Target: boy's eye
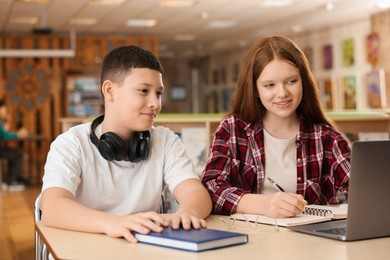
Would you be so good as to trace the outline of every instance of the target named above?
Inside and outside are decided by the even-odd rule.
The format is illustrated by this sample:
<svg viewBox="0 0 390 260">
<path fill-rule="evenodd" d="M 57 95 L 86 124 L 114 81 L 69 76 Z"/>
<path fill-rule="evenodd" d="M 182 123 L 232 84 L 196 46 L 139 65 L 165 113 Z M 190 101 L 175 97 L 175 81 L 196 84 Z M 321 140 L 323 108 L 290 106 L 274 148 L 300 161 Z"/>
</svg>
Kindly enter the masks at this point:
<svg viewBox="0 0 390 260">
<path fill-rule="evenodd" d="M 147 94 L 151 91 L 148 89 L 139 89 L 139 91 L 143 94 Z M 163 94 L 163 92 L 161 91 L 157 91 L 156 94 L 157 97 L 161 97 Z"/>
</svg>

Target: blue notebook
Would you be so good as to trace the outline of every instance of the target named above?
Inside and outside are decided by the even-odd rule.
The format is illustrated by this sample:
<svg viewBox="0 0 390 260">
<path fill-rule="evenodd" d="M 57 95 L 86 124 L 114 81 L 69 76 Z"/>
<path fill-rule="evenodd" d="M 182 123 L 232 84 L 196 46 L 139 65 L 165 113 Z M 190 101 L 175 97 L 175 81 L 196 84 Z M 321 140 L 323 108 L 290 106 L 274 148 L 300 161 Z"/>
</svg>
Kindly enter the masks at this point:
<svg viewBox="0 0 390 260">
<path fill-rule="evenodd" d="M 236 245 L 243 244 L 248 242 L 248 235 L 240 233 L 210 229 L 196 229 L 186 230 L 182 229 L 174 230 L 170 228 L 166 228 L 162 233 L 152 232 L 146 235 L 138 233 L 134 233 L 139 242 L 155 245 L 190 251 L 198 252 L 206 250 L 214 249 Z"/>
</svg>

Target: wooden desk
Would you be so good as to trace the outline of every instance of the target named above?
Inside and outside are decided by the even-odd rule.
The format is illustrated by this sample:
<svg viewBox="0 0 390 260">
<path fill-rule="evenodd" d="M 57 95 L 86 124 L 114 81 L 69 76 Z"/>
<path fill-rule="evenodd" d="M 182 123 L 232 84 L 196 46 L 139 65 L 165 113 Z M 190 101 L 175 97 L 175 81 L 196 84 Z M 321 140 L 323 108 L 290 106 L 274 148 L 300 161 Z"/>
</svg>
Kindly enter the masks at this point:
<svg viewBox="0 0 390 260">
<path fill-rule="evenodd" d="M 258 259 L 297 259 L 301 260 L 310 259 L 323 260 L 338 259 L 390 259 L 390 237 L 351 242 L 344 242 L 297 233 L 281 227 L 277 232 L 274 226 L 258 225 L 257 231 L 247 230 L 245 222 L 235 222 L 233 231 L 241 232 L 249 234 L 249 243 L 242 245 L 197 253 L 190 252 L 143 244 L 131 244 L 124 239 L 112 238 L 102 234 L 94 234 L 70 231 L 46 227 L 40 222 L 36 222 L 36 229 L 52 254 L 57 259 L 225 259 L 239 259 L 243 260 Z M 221 221 L 219 217 L 229 220 L 227 216 L 210 215 L 207 219 L 208 227 L 217 229 L 226 230 L 227 226 Z"/>
</svg>

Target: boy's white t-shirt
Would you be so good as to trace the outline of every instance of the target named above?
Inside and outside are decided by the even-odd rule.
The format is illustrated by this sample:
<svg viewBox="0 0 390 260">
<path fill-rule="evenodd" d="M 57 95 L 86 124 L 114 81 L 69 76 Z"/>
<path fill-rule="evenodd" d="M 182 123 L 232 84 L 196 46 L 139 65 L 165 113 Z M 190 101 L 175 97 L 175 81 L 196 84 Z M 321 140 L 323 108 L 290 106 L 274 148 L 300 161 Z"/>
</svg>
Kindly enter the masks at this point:
<svg viewBox="0 0 390 260">
<path fill-rule="evenodd" d="M 60 187 L 70 191 L 78 202 L 88 207 L 101 211 L 122 215 L 150 211 L 158 211 L 161 203 L 161 193 L 166 183 L 171 192 L 181 182 L 188 179 L 200 179 L 193 169 L 193 163 L 188 157 L 180 138 L 167 128 L 154 126 L 151 130 L 151 142 L 149 159 L 136 163 L 125 161 L 108 161 L 104 159 L 90 139 L 91 123 L 85 123 L 71 128 L 66 132 L 60 135 L 52 142 L 44 169 L 43 184 L 42 191 L 51 187 Z M 101 124 L 95 130 L 97 137 L 101 137 Z"/>
</svg>

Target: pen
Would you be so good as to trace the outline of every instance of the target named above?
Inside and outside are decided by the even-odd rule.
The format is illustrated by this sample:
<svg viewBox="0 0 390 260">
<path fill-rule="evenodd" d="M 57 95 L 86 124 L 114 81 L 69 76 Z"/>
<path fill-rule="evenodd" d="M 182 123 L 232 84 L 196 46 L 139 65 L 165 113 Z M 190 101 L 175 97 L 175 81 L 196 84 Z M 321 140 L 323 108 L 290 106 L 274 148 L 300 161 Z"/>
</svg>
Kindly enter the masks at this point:
<svg viewBox="0 0 390 260">
<path fill-rule="evenodd" d="M 273 185 L 280 191 L 283 192 L 285 192 L 284 189 L 273 180 L 271 178 L 267 177 L 268 181 Z"/>
</svg>

